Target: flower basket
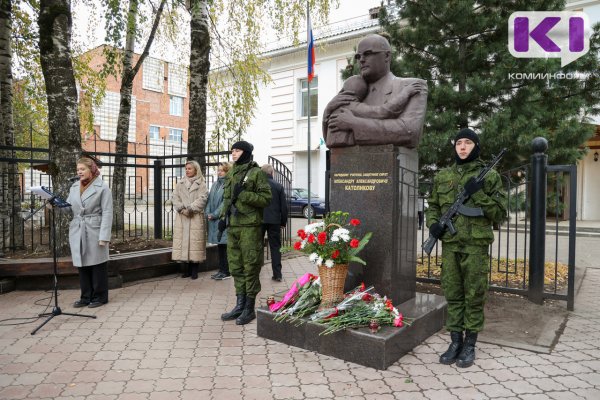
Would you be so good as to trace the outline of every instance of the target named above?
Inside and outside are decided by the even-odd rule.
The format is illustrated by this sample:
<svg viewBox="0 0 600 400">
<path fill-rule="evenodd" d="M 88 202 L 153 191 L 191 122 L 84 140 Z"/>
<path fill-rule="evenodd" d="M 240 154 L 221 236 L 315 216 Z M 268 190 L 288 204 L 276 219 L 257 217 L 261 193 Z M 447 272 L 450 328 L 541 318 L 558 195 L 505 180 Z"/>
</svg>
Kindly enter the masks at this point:
<svg viewBox="0 0 600 400">
<path fill-rule="evenodd" d="M 330 268 L 324 265 L 319 265 L 318 268 L 322 289 L 321 309 L 324 308 L 330 307 L 338 303 L 344 299 L 344 285 L 348 270 L 348 264 L 337 264 Z"/>
</svg>

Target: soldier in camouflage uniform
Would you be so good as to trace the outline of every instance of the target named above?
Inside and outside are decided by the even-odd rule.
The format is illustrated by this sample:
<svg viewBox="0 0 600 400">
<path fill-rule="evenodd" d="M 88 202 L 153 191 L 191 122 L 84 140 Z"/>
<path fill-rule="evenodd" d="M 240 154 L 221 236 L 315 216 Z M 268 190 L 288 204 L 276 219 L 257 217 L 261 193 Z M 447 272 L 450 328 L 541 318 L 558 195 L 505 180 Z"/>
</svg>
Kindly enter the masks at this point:
<svg viewBox="0 0 600 400">
<path fill-rule="evenodd" d="M 484 327 L 484 307 L 488 285 L 489 245 L 495 240 L 491 224 L 502 222 L 506 216 L 506 199 L 500 175 L 494 170 L 490 171 L 483 182 L 477 183 L 475 178 L 485 165 L 479 158 L 480 150 L 479 138 L 475 132 L 468 128 L 459 131 L 454 140 L 456 164 L 442 170 L 436 175 L 426 214 L 430 234 L 442 241 L 442 287 L 448 303 L 448 312 L 446 327 L 451 334 L 451 343 L 447 351 L 440 356 L 440 363 L 449 365 L 455 362 L 458 367 L 469 367 L 474 363 L 477 335 Z M 463 204 L 468 207 L 479 208 L 483 211 L 484 217 L 472 217 L 459 214 L 453 223 L 457 233 L 453 235 L 445 231 L 438 221 L 454 202 L 462 187 L 471 197 Z"/>
<path fill-rule="evenodd" d="M 239 141 L 233 144 L 231 152 L 234 166 L 228 173 L 224 187 L 224 198 L 221 218 L 219 222 L 219 230 L 224 231 L 228 226 L 228 239 L 227 254 L 230 272 L 233 277 L 237 300 L 234 308 L 230 312 L 220 315 L 223 321 L 236 319 L 236 324 L 244 325 L 256 318 L 255 311 L 255 299 L 261 288 L 259 277 L 260 270 L 263 264 L 263 243 L 262 230 L 263 208 L 269 205 L 271 198 L 271 190 L 265 175 L 256 162 L 252 161 L 253 145 L 245 141 Z"/>
</svg>

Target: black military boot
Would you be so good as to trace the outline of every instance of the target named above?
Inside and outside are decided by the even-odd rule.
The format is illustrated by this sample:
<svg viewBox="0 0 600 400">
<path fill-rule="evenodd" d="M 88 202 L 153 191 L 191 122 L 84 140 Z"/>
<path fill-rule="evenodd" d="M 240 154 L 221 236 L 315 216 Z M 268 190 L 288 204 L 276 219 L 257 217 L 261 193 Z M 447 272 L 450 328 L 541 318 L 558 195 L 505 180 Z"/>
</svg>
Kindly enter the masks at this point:
<svg viewBox="0 0 600 400">
<path fill-rule="evenodd" d="M 246 297 L 246 304 L 243 312 L 236 320 L 236 325 L 243 325 L 247 324 L 256 318 L 255 309 L 255 298 L 251 297 Z"/>
<path fill-rule="evenodd" d="M 440 356 L 439 362 L 442 364 L 449 365 L 453 364 L 456 360 L 462 349 L 463 343 L 463 332 L 451 332 L 451 343 L 447 351 Z"/>
<path fill-rule="evenodd" d="M 221 315 L 221 319 L 224 321 L 233 320 L 240 316 L 244 310 L 245 308 L 246 300 L 246 296 L 243 294 L 237 294 L 236 296 L 237 298 L 235 307 L 229 312 Z"/>
<path fill-rule="evenodd" d="M 183 271 L 181 276 L 182 278 L 186 278 L 190 277 L 191 273 L 191 267 L 189 262 L 184 262 L 183 265 Z"/>
<path fill-rule="evenodd" d="M 460 368 L 467 368 L 473 365 L 475 358 L 475 346 L 477 339 L 478 334 L 475 332 L 471 332 L 467 331 L 465 335 L 465 339 L 463 347 L 461 351 L 456 360 L 456 366 Z"/>
</svg>

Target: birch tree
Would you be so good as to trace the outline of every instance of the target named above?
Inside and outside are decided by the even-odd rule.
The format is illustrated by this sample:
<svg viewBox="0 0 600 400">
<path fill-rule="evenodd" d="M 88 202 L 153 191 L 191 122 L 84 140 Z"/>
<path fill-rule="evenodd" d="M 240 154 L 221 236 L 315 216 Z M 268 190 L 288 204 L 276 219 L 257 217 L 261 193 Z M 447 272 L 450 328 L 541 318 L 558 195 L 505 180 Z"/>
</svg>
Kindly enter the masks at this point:
<svg viewBox="0 0 600 400">
<path fill-rule="evenodd" d="M 298 37 L 306 20 L 307 5 L 317 26 L 327 20 L 331 7 L 339 5 L 337 0 L 188 0 L 188 8 L 191 17 L 190 88 L 190 114 L 188 152 L 195 155 L 205 153 L 207 117 L 207 109 L 214 109 L 214 126 L 212 142 L 216 143 L 217 135 L 226 142 L 241 135 L 250 124 L 253 118 L 260 85 L 268 84 L 271 78 L 263 67 L 265 60 L 261 55 L 265 48 L 266 38 L 272 39 L 291 38 L 290 44 L 299 45 Z M 203 166 L 204 157 L 196 158 Z"/>
<path fill-rule="evenodd" d="M 77 92 L 72 61 L 71 44 L 72 17 L 70 0 L 40 0 L 38 21 L 40 58 L 47 96 L 49 129 L 49 172 L 52 178 L 53 190 L 62 193 L 66 192 L 68 185 L 68 179 L 76 170 L 76 161 L 81 154 L 81 140 Z M 57 248 L 60 255 L 68 253 L 67 218 L 60 218 L 57 227 Z"/>
<path fill-rule="evenodd" d="M 12 119 L 12 68 L 11 31 L 12 9 L 11 0 L 0 0 L 0 145 L 14 146 L 14 131 Z M 0 255 L 5 247 L 16 245 L 10 242 L 12 236 L 9 231 L 12 222 L 12 228 L 20 232 L 22 224 L 19 218 L 20 204 L 20 194 L 18 190 L 18 177 L 16 164 L 3 162 L 0 165 L 0 191 L 2 195 L 0 199 Z M 2 156 L 11 156 L 11 152 L 1 151 Z"/>
<path fill-rule="evenodd" d="M 210 52 L 211 44 L 209 24 L 208 4 L 206 0 L 192 0 L 190 10 L 191 17 L 190 22 L 191 35 L 190 68 L 190 77 L 189 90 L 190 94 L 189 111 L 188 140 L 188 153 L 193 154 L 192 158 L 198 161 L 204 170 L 205 160 L 201 155 L 205 153 L 206 131 L 207 92 L 208 78 L 210 67 Z"/>
<path fill-rule="evenodd" d="M 128 135 L 130 120 L 132 92 L 134 79 L 148 55 L 156 34 L 162 14 L 167 0 L 162 0 L 154 13 L 153 24 L 142 53 L 133 66 L 133 58 L 138 28 L 139 10 L 140 2 L 136 0 L 130 0 L 125 27 L 125 47 L 122 58 L 121 73 L 120 102 L 119 113 L 117 122 L 116 145 L 116 151 L 115 164 L 123 164 L 127 163 L 128 143 Z M 112 187 L 114 211 L 113 226 L 117 229 L 124 229 L 124 214 L 126 182 L 126 166 L 116 166 L 114 170 Z M 118 39 L 118 33 L 109 29 L 109 34 Z M 112 8 L 109 1 L 109 9 L 114 14 L 118 13 L 118 9 Z M 116 7 L 120 7 L 117 2 Z M 120 28 L 117 23 L 116 28 Z"/>
</svg>

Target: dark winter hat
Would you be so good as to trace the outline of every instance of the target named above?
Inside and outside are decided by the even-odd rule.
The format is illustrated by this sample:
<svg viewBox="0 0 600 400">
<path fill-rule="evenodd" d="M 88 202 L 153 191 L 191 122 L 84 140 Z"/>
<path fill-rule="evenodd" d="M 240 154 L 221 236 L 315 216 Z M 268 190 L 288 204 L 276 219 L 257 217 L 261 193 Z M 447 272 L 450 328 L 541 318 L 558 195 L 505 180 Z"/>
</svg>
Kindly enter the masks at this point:
<svg viewBox="0 0 600 400">
<path fill-rule="evenodd" d="M 246 153 L 252 153 L 254 146 L 250 143 L 246 141 L 238 141 L 231 146 L 231 149 L 237 149 L 242 150 Z"/>
<path fill-rule="evenodd" d="M 475 145 L 468 157 L 464 160 L 459 157 L 458 153 L 456 153 L 456 146 L 455 149 L 455 159 L 457 164 L 464 164 L 472 161 L 478 158 L 480 154 L 480 143 L 478 135 L 472 130 L 468 128 L 464 128 L 459 131 L 455 137 L 453 142 L 454 146 L 458 140 L 463 139 L 468 139 L 472 141 Z"/>
<path fill-rule="evenodd" d="M 469 139 L 475 143 L 478 148 L 480 143 L 478 135 L 472 130 L 468 128 L 465 128 L 460 130 L 457 134 L 454 139 L 454 143 L 455 143 L 459 140 L 465 138 Z"/>
</svg>

